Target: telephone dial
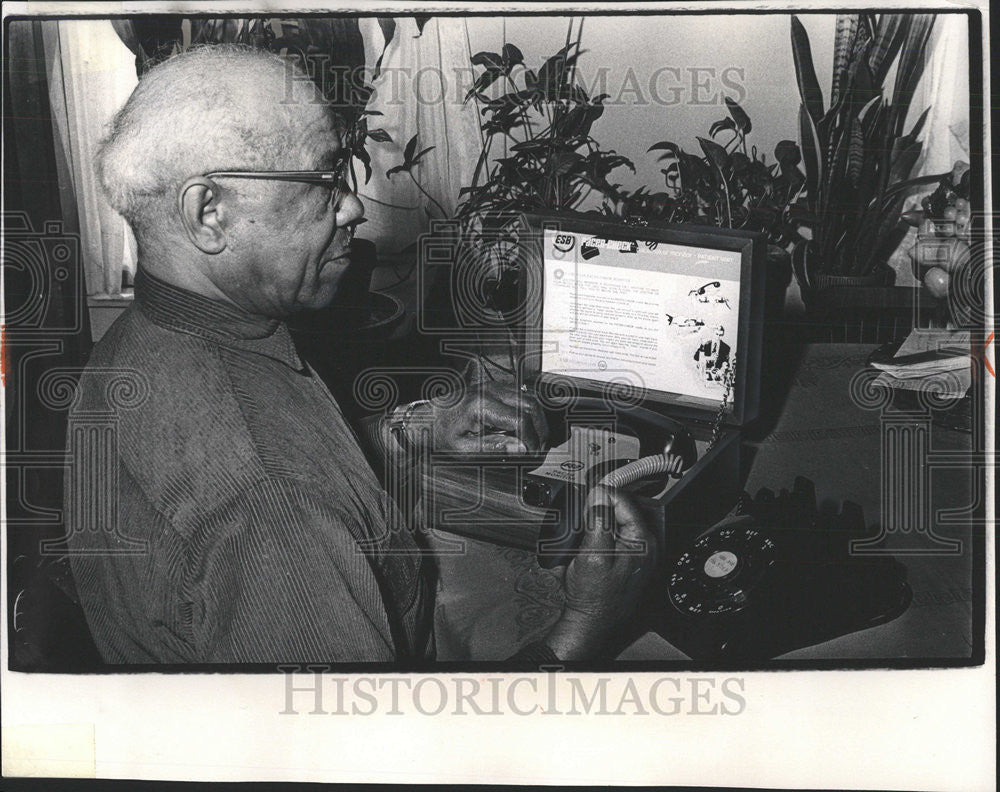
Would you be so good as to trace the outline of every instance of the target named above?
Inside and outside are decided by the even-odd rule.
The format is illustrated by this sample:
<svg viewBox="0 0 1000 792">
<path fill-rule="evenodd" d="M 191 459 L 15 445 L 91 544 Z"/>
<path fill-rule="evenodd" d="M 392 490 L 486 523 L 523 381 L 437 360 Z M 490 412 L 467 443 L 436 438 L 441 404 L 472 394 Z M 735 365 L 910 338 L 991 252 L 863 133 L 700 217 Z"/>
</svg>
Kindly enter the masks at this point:
<svg viewBox="0 0 1000 792">
<path fill-rule="evenodd" d="M 791 492 L 762 490 L 752 499 L 744 492 L 729 515 L 711 528 L 671 524 L 670 503 L 664 504 L 664 559 L 651 578 L 642 620 L 644 628 L 652 629 L 694 660 L 727 663 L 757 662 L 895 619 L 908 608 L 911 597 L 904 566 L 890 556 L 857 556 L 850 553 L 851 540 L 869 538 L 860 508 L 847 502 L 837 515 L 817 510 L 813 485 L 799 476 Z M 537 544 L 538 562 L 544 569 L 570 563 L 582 539 L 583 506 L 587 491 L 598 482 L 656 500 L 670 485 L 670 477 L 681 475 L 697 461 L 696 446 L 689 431 L 679 422 L 641 407 L 616 410 L 612 422 L 570 423 L 540 466 L 525 475 L 520 491 L 525 504 L 549 510 Z"/>
<path fill-rule="evenodd" d="M 648 626 L 693 659 L 721 663 L 759 662 L 798 649 L 891 621 L 907 610 L 912 598 L 905 567 L 890 555 L 861 556 L 850 553 L 851 541 L 870 538 L 860 507 L 846 502 L 836 514 L 817 510 L 813 484 L 799 476 L 791 492 L 762 489 L 753 499 L 744 493 L 729 516 L 693 538 L 667 538 L 667 564 L 651 589 L 647 608 Z"/>
</svg>

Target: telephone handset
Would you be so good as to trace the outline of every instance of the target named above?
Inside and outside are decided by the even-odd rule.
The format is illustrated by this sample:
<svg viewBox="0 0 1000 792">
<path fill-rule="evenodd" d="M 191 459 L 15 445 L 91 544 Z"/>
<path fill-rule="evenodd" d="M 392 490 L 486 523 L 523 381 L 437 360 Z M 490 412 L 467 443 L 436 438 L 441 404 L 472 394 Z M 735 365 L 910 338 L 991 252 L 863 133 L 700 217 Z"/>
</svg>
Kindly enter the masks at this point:
<svg viewBox="0 0 1000 792">
<path fill-rule="evenodd" d="M 575 413 L 584 417 L 579 421 L 552 422 L 557 426 L 565 426 L 565 432 L 548 452 L 540 466 L 527 474 L 522 485 L 522 499 L 527 505 L 550 510 L 539 537 L 538 562 L 545 569 L 569 563 L 582 538 L 583 503 L 590 488 L 598 484 L 654 496 L 670 485 L 669 477 L 677 478 L 697 461 L 697 450 L 691 434 L 680 422 L 642 407 L 619 408 L 609 415 L 605 401 L 578 397 L 573 404 Z"/>
</svg>

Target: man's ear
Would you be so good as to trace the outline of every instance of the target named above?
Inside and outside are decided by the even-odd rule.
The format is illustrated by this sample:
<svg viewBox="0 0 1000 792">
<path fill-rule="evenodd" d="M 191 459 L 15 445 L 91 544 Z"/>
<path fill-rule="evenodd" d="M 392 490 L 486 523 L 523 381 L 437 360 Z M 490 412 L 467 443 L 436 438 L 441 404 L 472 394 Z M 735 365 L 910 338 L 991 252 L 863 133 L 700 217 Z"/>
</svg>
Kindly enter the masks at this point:
<svg viewBox="0 0 1000 792">
<path fill-rule="evenodd" d="M 209 178 L 198 176 L 189 179 L 180 187 L 178 194 L 178 206 L 182 223 L 191 242 L 204 253 L 215 254 L 222 252 L 227 246 L 226 234 L 221 220 L 218 201 L 220 193 L 218 185 Z"/>
</svg>

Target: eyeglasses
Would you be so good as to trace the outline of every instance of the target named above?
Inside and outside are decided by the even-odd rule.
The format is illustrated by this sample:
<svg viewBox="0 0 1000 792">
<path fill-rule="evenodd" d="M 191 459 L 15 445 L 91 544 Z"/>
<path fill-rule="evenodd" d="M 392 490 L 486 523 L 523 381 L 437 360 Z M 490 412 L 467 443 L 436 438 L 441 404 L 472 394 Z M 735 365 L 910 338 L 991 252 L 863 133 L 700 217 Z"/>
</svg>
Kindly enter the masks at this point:
<svg viewBox="0 0 1000 792">
<path fill-rule="evenodd" d="M 278 181 L 290 181 L 325 186 L 335 193 L 335 207 L 339 210 L 339 205 L 346 193 L 342 169 L 333 171 L 219 171 L 203 174 L 207 178 L 241 178 Z"/>
<path fill-rule="evenodd" d="M 203 175 L 207 178 L 242 178 L 277 181 L 291 181 L 328 187 L 333 194 L 335 210 L 339 210 L 341 202 L 347 193 L 347 189 L 344 180 L 349 159 L 345 156 L 340 156 L 336 165 L 333 170 L 269 171 L 215 171 Z"/>
</svg>

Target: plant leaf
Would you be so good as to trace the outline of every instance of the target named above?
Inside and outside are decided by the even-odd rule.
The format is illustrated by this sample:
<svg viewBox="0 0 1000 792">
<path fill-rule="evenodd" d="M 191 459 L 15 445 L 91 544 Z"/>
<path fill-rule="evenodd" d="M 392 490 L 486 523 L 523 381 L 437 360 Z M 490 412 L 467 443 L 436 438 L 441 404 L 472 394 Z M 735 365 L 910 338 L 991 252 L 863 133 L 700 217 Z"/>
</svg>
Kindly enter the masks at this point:
<svg viewBox="0 0 1000 792">
<path fill-rule="evenodd" d="M 553 122 L 552 127 L 554 137 L 561 138 L 567 138 L 582 133 L 582 124 L 585 120 L 585 107 L 578 105 L 571 108 L 568 113 L 563 114 L 556 117 Z"/>
<path fill-rule="evenodd" d="M 523 55 L 520 49 L 511 43 L 508 43 L 504 45 L 502 52 L 502 58 L 504 62 L 509 67 L 514 65 L 523 64 L 524 60 Z"/>
<path fill-rule="evenodd" d="M 931 107 L 927 107 L 922 113 L 912 127 L 910 132 L 906 137 L 912 140 L 916 140 L 923 127 Z"/>
<path fill-rule="evenodd" d="M 860 61 L 855 71 L 849 100 L 851 108 L 863 107 L 880 94 L 880 87 L 875 84 L 870 70 L 866 62 Z"/>
<path fill-rule="evenodd" d="M 377 20 L 379 26 L 382 32 L 385 43 L 383 50 L 383 55 L 385 50 L 393 40 L 396 28 L 396 20 L 392 17 L 378 17 Z"/>
<path fill-rule="evenodd" d="M 411 161 L 411 165 L 414 165 L 420 162 L 421 158 L 430 151 L 436 147 L 432 146 L 424 149 L 415 155 Z"/>
<path fill-rule="evenodd" d="M 364 183 L 366 184 L 370 181 L 372 173 L 371 160 L 370 156 L 365 148 L 362 146 L 356 149 L 353 153 L 354 156 L 361 161 L 365 171 L 365 178 Z"/>
<path fill-rule="evenodd" d="M 367 137 L 378 142 L 383 143 L 392 142 L 391 135 L 383 129 L 380 128 L 367 131 Z"/>
<path fill-rule="evenodd" d="M 664 150 L 675 154 L 679 151 L 679 147 L 674 143 L 667 141 L 662 141 L 652 145 L 647 149 L 647 153 L 658 150 Z"/>
<path fill-rule="evenodd" d="M 714 122 L 710 127 L 709 132 L 711 137 L 715 137 L 720 132 L 726 130 L 731 130 L 735 131 L 736 127 L 736 123 L 733 118 L 727 117 Z"/>
<path fill-rule="evenodd" d="M 896 57 L 906 36 L 909 25 L 908 15 L 883 13 L 879 18 L 873 45 L 868 54 L 868 64 L 877 85 L 882 85 L 886 77 L 891 64 Z"/>
<path fill-rule="evenodd" d="M 750 133 L 752 129 L 752 124 L 750 118 L 737 102 L 728 97 L 724 99 L 730 114 L 739 130 L 745 135 Z"/>
<path fill-rule="evenodd" d="M 823 115 L 823 97 L 816 75 L 813 63 L 808 35 L 804 27 L 794 14 L 791 19 L 791 38 L 796 77 L 802 101 L 814 122 L 818 123 Z"/>
<path fill-rule="evenodd" d="M 403 155 L 405 164 L 411 164 L 413 160 L 413 155 L 416 148 L 418 135 L 416 133 L 408 142 L 405 147 Z"/>
<path fill-rule="evenodd" d="M 729 156 L 724 147 L 709 139 L 697 137 L 698 142 L 709 161 L 715 165 L 720 171 L 724 171 L 729 162 Z"/>
<path fill-rule="evenodd" d="M 470 88 L 465 97 L 462 103 L 467 103 L 472 97 L 482 93 L 488 87 L 496 81 L 501 76 L 501 73 L 493 70 L 486 70 L 478 76 L 472 88 Z"/>
<path fill-rule="evenodd" d="M 547 166 L 554 176 L 561 176 L 569 172 L 576 163 L 583 159 L 580 155 L 574 152 L 558 152 L 548 159 Z"/>
<path fill-rule="evenodd" d="M 864 147 L 864 135 L 862 125 L 860 119 L 854 117 L 852 124 L 850 135 L 850 144 L 847 161 L 847 170 L 849 179 L 853 187 L 857 189 L 863 166 L 865 152 Z"/>
<path fill-rule="evenodd" d="M 493 71 L 502 72 L 503 68 L 502 58 L 500 54 L 493 52 L 484 51 L 474 54 L 470 60 L 473 65 L 483 66 L 489 71 Z"/>
<path fill-rule="evenodd" d="M 847 86 L 849 65 L 853 53 L 858 29 L 859 19 L 859 14 L 842 14 L 837 14 L 834 53 L 831 105 L 835 105 L 840 97 L 842 92 Z"/>
<path fill-rule="evenodd" d="M 777 144 L 774 154 L 780 165 L 783 173 L 797 166 L 801 160 L 801 153 L 799 147 L 794 141 L 788 140 L 782 140 Z"/>
<path fill-rule="evenodd" d="M 944 173 L 917 177 L 893 185 L 887 189 L 882 197 L 883 205 L 891 200 L 895 196 L 904 191 L 909 190 L 915 187 L 936 184 L 946 177 L 950 176 L 950 172 Z"/>
<path fill-rule="evenodd" d="M 731 166 L 734 173 L 740 173 L 748 169 L 751 164 L 749 157 L 741 152 L 734 152 L 731 156 Z"/>
<path fill-rule="evenodd" d="M 859 32 L 859 36 L 863 34 L 866 39 L 870 41 L 874 39 L 876 34 L 877 20 L 876 15 L 871 12 L 866 12 L 861 14 L 860 19 Z"/>
<path fill-rule="evenodd" d="M 393 39 L 395 34 L 396 22 L 393 17 L 378 17 L 377 21 L 382 32 L 384 41 L 383 48 L 375 64 L 372 75 L 372 80 L 374 80 L 380 75 L 381 67 L 385 54 Z"/>
<path fill-rule="evenodd" d="M 908 142 L 908 138 L 899 138 L 894 145 L 891 160 L 891 164 L 888 184 L 895 184 L 908 178 L 922 150 L 922 143 L 918 141 Z"/>
<path fill-rule="evenodd" d="M 540 68 L 537 75 L 539 86 L 551 88 L 565 84 L 565 80 L 570 68 L 576 61 L 582 52 L 576 52 L 570 55 L 568 51 L 577 45 L 575 43 L 571 43 L 546 60 Z"/>
<path fill-rule="evenodd" d="M 511 151 L 521 152 L 523 151 L 528 152 L 541 150 L 549 148 L 552 145 L 549 141 L 540 139 L 529 139 L 516 144 L 510 147 Z"/>
<path fill-rule="evenodd" d="M 916 87 L 923 73 L 926 62 L 925 51 L 934 23 L 935 14 L 910 15 L 910 28 L 902 48 L 898 65 L 892 99 L 895 122 L 890 131 L 897 135 L 901 134 L 907 113 Z"/>
<path fill-rule="evenodd" d="M 881 105 L 879 101 L 881 95 L 876 95 L 869 100 L 861 109 L 857 117 L 865 126 L 865 132 L 866 136 L 872 133 L 880 114 Z"/>
<path fill-rule="evenodd" d="M 806 177 L 806 187 L 808 199 L 808 206 L 811 211 L 815 212 L 818 205 L 821 173 L 820 164 L 820 151 L 814 123 L 804 103 L 800 107 L 800 134 L 802 142 L 802 151 Z"/>
</svg>

